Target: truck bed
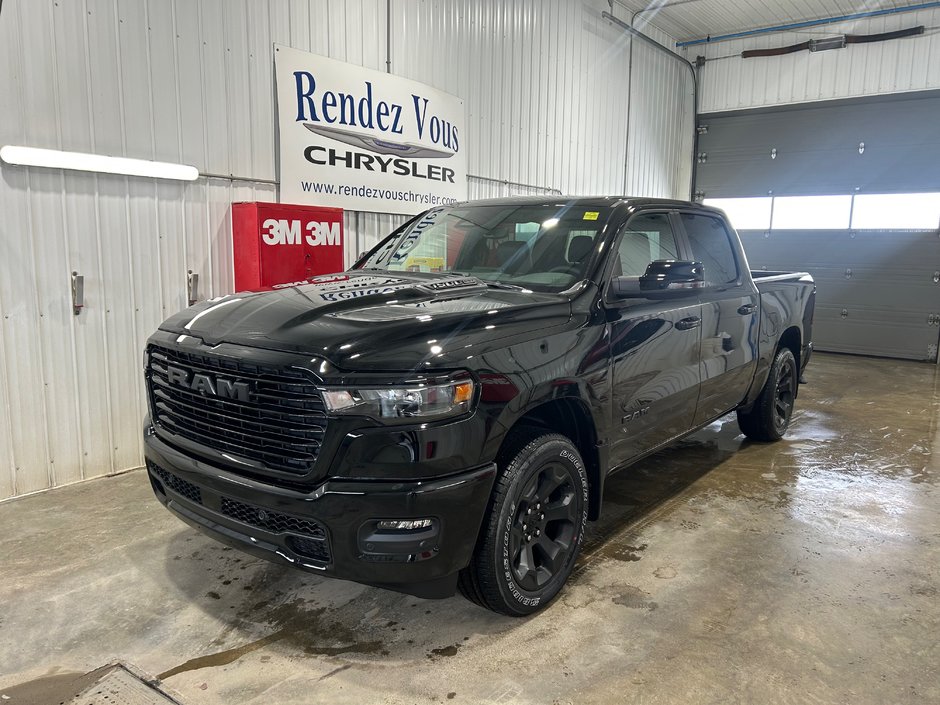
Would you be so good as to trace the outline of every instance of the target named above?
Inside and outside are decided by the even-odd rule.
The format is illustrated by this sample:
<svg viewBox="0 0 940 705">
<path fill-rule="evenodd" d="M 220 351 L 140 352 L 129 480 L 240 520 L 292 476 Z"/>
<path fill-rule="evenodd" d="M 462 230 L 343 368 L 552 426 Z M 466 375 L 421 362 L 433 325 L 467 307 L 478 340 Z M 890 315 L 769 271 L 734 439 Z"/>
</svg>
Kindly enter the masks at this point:
<svg viewBox="0 0 940 705">
<path fill-rule="evenodd" d="M 751 275 L 756 284 L 777 281 L 798 281 L 808 277 L 808 281 L 812 281 L 811 275 L 807 272 L 765 271 L 767 270 L 751 270 Z"/>
</svg>

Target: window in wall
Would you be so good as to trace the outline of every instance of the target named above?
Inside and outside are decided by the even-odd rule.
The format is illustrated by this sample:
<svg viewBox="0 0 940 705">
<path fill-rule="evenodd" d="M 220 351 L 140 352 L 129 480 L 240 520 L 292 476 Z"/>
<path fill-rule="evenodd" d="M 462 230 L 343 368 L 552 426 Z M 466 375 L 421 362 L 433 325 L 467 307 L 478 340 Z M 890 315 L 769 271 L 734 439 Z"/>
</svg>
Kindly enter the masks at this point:
<svg viewBox="0 0 940 705">
<path fill-rule="evenodd" d="M 650 214 L 639 216 L 631 220 L 623 234 L 618 251 L 619 255 L 620 271 L 614 270 L 613 276 L 627 276 L 638 277 L 644 275 L 648 266 L 652 261 L 678 259 L 678 250 L 675 236 L 667 214 Z"/>
<path fill-rule="evenodd" d="M 736 282 L 738 278 L 736 262 L 729 234 L 722 221 L 719 218 L 682 213 L 681 219 L 691 246 L 693 259 L 703 264 L 706 283 L 714 285 Z"/>
<path fill-rule="evenodd" d="M 771 229 L 807 229 L 812 230 L 835 229 L 848 229 L 850 224 L 850 215 L 852 207 L 852 195 L 812 196 L 775 197 L 773 204 L 773 219 L 771 225 Z"/>
<path fill-rule="evenodd" d="M 859 194 L 854 197 L 851 228 L 856 229 L 920 229 L 933 230 L 940 227 L 940 193 L 909 193 L 907 194 Z"/>
<path fill-rule="evenodd" d="M 738 230 L 769 230 L 771 225 L 772 197 L 752 197 L 750 198 L 727 198 L 705 199 L 704 204 L 722 209 L 727 215 L 733 227 Z"/>
</svg>

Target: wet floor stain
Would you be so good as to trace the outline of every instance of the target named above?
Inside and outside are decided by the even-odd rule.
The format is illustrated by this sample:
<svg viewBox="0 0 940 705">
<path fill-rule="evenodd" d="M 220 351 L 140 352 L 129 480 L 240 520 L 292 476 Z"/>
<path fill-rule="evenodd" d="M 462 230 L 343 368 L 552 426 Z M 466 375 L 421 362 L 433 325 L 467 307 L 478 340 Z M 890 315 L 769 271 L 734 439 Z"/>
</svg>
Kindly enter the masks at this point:
<svg viewBox="0 0 940 705">
<path fill-rule="evenodd" d="M 595 558 L 602 558 L 624 562 L 633 562 L 640 561 L 642 557 L 642 552 L 646 550 L 648 544 L 641 544 L 636 546 L 620 542 L 615 540 L 611 540 L 598 547 L 598 549 L 593 554 Z"/>
<path fill-rule="evenodd" d="M 352 664 L 346 664 L 334 669 L 320 677 L 317 682 L 324 681 L 337 674 L 347 670 L 352 667 Z"/>
<path fill-rule="evenodd" d="M 458 643 L 449 646 L 433 649 L 427 654 L 427 659 L 434 659 L 438 657 L 451 657 L 457 654 L 462 645 Z"/>
<path fill-rule="evenodd" d="M 158 675 L 157 678 L 162 681 L 184 672 L 225 665 L 232 663 L 245 655 L 285 638 L 287 631 L 283 629 L 243 645 L 207 655 L 191 659 Z"/>
<path fill-rule="evenodd" d="M 642 590 L 633 586 L 627 586 L 620 588 L 619 593 L 610 600 L 615 604 L 633 609 L 644 609 L 650 611 L 656 610 L 659 606 L 655 601 L 649 600 L 650 595 Z"/>
<path fill-rule="evenodd" d="M 233 647 L 191 659 L 160 674 L 157 678 L 164 680 L 184 672 L 225 665 L 233 662 L 252 652 L 278 642 L 289 642 L 291 650 L 310 656 L 339 656 L 345 654 L 389 654 L 382 640 L 364 639 L 362 630 L 358 630 L 341 621 L 324 619 L 326 609 L 322 607 L 307 608 L 305 599 L 297 598 L 271 609 L 264 616 L 265 622 L 276 629 L 264 637 Z M 225 634 L 211 642 L 217 646 L 224 641 Z M 229 631 L 233 631 L 238 623 L 231 624 Z"/>
</svg>

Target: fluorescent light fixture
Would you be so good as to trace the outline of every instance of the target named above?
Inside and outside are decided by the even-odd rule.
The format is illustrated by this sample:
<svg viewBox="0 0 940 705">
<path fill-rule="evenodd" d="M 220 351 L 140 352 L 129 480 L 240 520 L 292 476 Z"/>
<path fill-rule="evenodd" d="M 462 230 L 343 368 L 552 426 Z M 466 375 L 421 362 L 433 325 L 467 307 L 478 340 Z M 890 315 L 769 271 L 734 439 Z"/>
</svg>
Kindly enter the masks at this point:
<svg viewBox="0 0 940 705">
<path fill-rule="evenodd" d="M 30 166 L 127 175 L 186 181 L 192 181 L 198 178 L 199 172 L 195 167 L 188 165 L 74 152 L 9 145 L 5 145 L 0 150 L 0 160 L 10 165 Z"/>
</svg>

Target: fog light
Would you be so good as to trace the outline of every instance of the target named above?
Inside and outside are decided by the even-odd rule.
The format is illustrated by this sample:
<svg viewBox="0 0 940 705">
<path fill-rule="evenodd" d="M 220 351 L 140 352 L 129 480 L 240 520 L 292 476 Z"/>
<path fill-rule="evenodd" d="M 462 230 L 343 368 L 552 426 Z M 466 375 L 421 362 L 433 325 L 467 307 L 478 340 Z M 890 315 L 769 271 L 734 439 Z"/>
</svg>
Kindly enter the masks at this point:
<svg viewBox="0 0 940 705">
<path fill-rule="evenodd" d="M 413 530 L 431 528 L 433 521 L 429 518 L 424 519 L 404 520 L 382 520 L 378 522 L 377 527 L 380 530 Z"/>
</svg>

